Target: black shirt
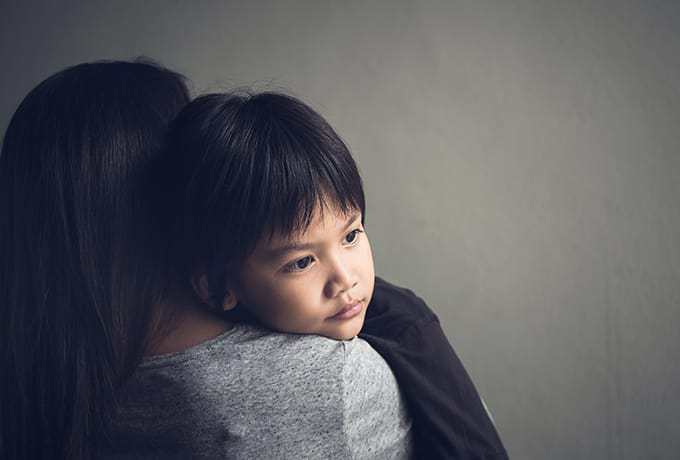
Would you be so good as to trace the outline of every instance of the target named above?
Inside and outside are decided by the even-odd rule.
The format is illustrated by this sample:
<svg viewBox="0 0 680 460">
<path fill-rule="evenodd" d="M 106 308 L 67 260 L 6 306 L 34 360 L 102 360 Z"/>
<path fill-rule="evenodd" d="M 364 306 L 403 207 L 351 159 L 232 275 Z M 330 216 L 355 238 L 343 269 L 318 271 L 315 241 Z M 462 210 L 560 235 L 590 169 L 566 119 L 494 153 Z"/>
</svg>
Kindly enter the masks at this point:
<svg viewBox="0 0 680 460">
<path fill-rule="evenodd" d="M 464 460 L 507 459 L 508 455 L 490 418 L 470 378 L 442 330 L 437 316 L 425 303 L 410 290 L 398 287 L 376 277 L 373 297 L 368 307 L 364 326 L 359 336 L 371 344 L 390 366 L 405 398 L 411 415 L 417 459 L 459 459 Z"/>
</svg>

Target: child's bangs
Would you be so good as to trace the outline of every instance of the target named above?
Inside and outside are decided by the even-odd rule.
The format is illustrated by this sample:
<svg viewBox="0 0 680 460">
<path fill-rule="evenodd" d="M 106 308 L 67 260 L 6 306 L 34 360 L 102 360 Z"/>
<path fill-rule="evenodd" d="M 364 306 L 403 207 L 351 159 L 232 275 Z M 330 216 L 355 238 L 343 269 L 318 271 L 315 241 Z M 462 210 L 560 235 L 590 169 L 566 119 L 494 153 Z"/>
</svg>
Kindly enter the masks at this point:
<svg viewBox="0 0 680 460">
<path fill-rule="evenodd" d="M 320 145 L 307 139 L 293 139 L 280 140 L 268 149 L 270 156 L 265 163 L 268 167 L 263 176 L 269 178 L 266 196 L 263 202 L 262 216 L 267 216 L 263 226 L 263 237 L 270 238 L 275 235 L 287 237 L 293 237 L 306 231 L 317 213 L 332 212 L 346 217 L 354 212 L 364 212 L 364 194 L 360 176 L 351 155 L 339 138 L 329 145 Z"/>
<path fill-rule="evenodd" d="M 269 239 L 275 236 L 294 239 L 306 232 L 315 216 L 319 215 L 323 217 L 326 212 L 346 218 L 356 212 L 362 212 L 359 198 L 350 194 L 345 190 L 330 189 L 327 185 L 319 184 L 318 188 L 307 190 L 298 198 L 294 198 L 285 203 L 272 203 L 271 219 L 265 224 L 262 236 Z"/>
</svg>

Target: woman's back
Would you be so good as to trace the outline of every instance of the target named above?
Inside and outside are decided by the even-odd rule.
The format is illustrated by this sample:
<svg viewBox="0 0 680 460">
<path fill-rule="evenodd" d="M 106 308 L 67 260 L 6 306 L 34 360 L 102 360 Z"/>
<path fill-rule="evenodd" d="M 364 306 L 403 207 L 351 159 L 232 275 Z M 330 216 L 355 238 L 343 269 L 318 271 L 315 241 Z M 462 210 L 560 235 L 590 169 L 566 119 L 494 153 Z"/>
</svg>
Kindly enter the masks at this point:
<svg viewBox="0 0 680 460">
<path fill-rule="evenodd" d="M 93 444 L 106 433 L 111 412 L 115 406 L 115 389 L 135 367 L 146 347 L 152 311 L 149 307 L 157 295 L 157 274 L 149 262 L 154 236 L 145 230 L 140 217 L 145 215 L 139 193 L 148 164 L 161 154 L 160 146 L 168 124 L 190 98 L 182 77 L 148 62 L 102 62 L 77 65 L 52 75 L 31 91 L 19 105 L 5 132 L 0 155 L 0 389 L 0 459 L 70 458 L 91 458 Z"/>
<path fill-rule="evenodd" d="M 383 359 L 362 339 L 343 342 L 312 335 L 305 336 L 273 333 L 250 325 L 238 324 L 218 337 L 180 352 L 146 358 L 123 390 L 121 397 L 121 408 L 112 439 L 116 449 L 106 453 L 111 458 L 341 458 L 408 458 L 410 450 L 410 425 L 395 379 Z"/>
</svg>

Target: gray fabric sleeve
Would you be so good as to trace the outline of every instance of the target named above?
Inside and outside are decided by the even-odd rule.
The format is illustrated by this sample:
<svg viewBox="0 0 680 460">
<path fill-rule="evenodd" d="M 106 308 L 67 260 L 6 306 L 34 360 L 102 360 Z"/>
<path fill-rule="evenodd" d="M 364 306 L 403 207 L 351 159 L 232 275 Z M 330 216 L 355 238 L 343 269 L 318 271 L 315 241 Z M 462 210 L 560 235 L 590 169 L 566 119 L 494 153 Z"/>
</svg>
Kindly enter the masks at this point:
<svg viewBox="0 0 680 460">
<path fill-rule="evenodd" d="M 394 376 L 383 360 L 367 343 L 359 338 L 348 342 L 343 342 L 346 358 L 343 377 L 344 426 L 351 457 L 355 459 L 396 459 L 409 458 L 411 453 L 410 420 L 406 415 L 402 405 L 393 403 L 402 399 Z"/>
<path fill-rule="evenodd" d="M 116 422 L 112 443 L 100 456 L 106 458 L 155 458 L 318 459 L 335 458 L 342 459 L 407 458 L 410 446 L 410 424 L 393 375 L 381 357 L 362 339 L 341 342 L 316 336 L 277 334 L 249 326 L 239 326 L 217 338 L 182 352 L 145 360 L 121 393 L 121 410 Z"/>
</svg>

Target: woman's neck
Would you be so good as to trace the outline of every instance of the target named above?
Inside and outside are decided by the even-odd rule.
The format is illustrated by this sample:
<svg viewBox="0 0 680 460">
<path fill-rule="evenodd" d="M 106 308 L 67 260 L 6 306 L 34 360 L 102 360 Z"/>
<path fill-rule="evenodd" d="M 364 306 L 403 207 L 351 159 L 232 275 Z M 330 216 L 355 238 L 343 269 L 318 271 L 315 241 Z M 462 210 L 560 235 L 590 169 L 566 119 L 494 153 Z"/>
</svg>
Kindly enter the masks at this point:
<svg viewBox="0 0 680 460">
<path fill-rule="evenodd" d="M 150 341 L 145 356 L 154 356 L 182 351 L 218 336 L 231 328 L 231 324 L 208 310 L 207 306 L 201 303 L 192 292 L 183 291 L 178 289 L 166 296 L 165 300 L 155 305 L 154 309 L 156 313 Z"/>
</svg>

